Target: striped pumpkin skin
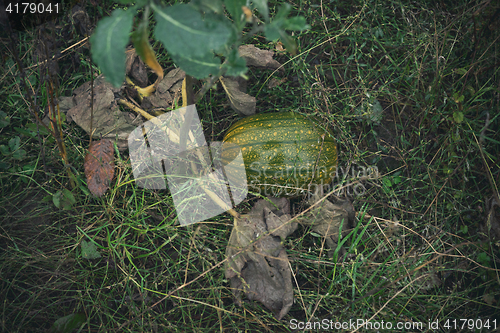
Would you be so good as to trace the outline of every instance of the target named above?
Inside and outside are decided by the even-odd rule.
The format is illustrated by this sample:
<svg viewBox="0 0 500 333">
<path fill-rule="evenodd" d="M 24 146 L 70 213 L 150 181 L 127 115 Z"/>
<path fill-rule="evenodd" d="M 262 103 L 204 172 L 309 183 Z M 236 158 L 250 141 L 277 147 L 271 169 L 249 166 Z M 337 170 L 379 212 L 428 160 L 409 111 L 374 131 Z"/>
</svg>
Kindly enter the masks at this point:
<svg viewBox="0 0 500 333">
<path fill-rule="evenodd" d="M 300 189 L 305 189 L 318 185 L 324 185 L 330 183 L 335 175 L 337 163 L 337 156 L 336 147 L 333 137 L 318 127 L 304 116 L 291 112 L 283 112 L 281 113 L 272 113 L 260 114 L 244 118 L 230 127 L 223 139 L 223 143 L 233 143 L 241 148 L 248 184 L 251 189 L 265 196 L 296 196 L 301 194 Z M 235 148 L 223 149 L 222 159 L 225 164 L 233 160 L 237 153 Z"/>
</svg>

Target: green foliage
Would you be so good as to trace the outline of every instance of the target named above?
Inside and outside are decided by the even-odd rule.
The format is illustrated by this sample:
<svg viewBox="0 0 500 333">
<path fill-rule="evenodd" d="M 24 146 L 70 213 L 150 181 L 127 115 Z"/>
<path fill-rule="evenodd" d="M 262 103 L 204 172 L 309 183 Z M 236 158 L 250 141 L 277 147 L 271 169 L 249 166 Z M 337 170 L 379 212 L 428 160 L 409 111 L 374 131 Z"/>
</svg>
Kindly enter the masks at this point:
<svg viewBox="0 0 500 333">
<path fill-rule="evenodd" d="M 166 48 L 171 54 L 179 56 L 188 56 L 201 59 L 211 55 L 212 51 L 218 52 L 222 52 L 230 37 L 231 33 L 229 22 L 224 16 L 214 16 L 203 18 L 201 13 L 187 4 L 178 4 L 165 8 L 160 8 L 153 4 L 151 6 L 155 11 L 155 16 L 157 23 L 155 29 L 155 37 L 163 43 Z"/>
<path fill-rule="evenodd" d="M 97 247 L 93 242 L 89 241 L 82 240 L 81 245 L 82 257 L 88 259 L 96 259 L 101 257 L 100 253 L 97 251 Z"/>
<path fill-rule="evenodd" d="M 79 328 L 86 320 L 86 316 L 82 313 L 75 313 L 62 317 L 55 321 L 48 333 L 71 333 L 75 329 Z"/>
<path fill-rule="evenodd" d="M 0 151 L 4 157 L 10 157 L 17 160 L 21 160 L 25 158 L 26 154 L 25 150 L 20 148 L 21 146 L 21 140 L 19 136 L 18 136 L 11 138 L 8 142 L 8 146 L 2 145 L 0 145 Z"/>
<path fill-rule="evenodd" d="M 54 205 L 58 208 L 65 210 L 70 210 L 72 207 L 76 202 L 75 198 L 71 192 L 67 189 L 57 191 L 52 198 Z"/>
<path fill-rule="evenodd" d="M 1 111 L 0 112 L 0 128 L 2 128 L 7 127 L 10 123 L 10 118 L 5 112 Z"/>
<path fill-rule="evenodd" d="M 245 25 L 246 23 L 244 19 L 244 15 L 242 15 L 241 8 L 246 5 L 246 0 L 224 0 L 224 5 L 226 9 L 230 15 L 233 20 L 233 23 L 236 28 L 236 31 L 241 31 Z"/>
<path fill-rule="evenodd" d="M 92 55 L 93 59 L 103 71 L 110 83 L 118 87 L 123 83 L 125 76 L 125 48 L 129 41 L 129 36 L 133 21 L 135 11 L 131 9 L 128 10 L 116 9 L 111 16 L 103 19 L 99 22 L 90 40 L 92 45 Z"/>
<path fill-rule="evenodd" d="M 453 118 L 456 123 L 460 123 L 463 122 L 464 118 L 464 116 L 463 112 L 458 111 L 453 113 Z"/>
<path fill-rule="evenodd" d="M 482 252 L 477 255 L 477 261 L 484 266 L 489 267 L 490 267 L 490 265 L 491 259 L 487 253 L 483 252 Z"/>
<path fill-rule="evenodd" d="M 242 41 L 242 30 L 245 26 L 248 19 L 242 9 L 246 2 L 239 0 L 225 0 L 224 5 L 232 18 L 232 22 L 225 16 L 220 1 L 206 0 L 196 0 L 189 4 L 177 4 L 167 7 L 160 6 L 151 1 L 138 1 L 134 7 L 127 10 L 116 9 L 111 16 L 103 19 L 99 22 L 91 39 L 93 58 L 109 81 L 115 86 L 120 86 L 123 82 L 125 74 L 125 49 L 128 43 L 134 17 L 138 9 L 145 7 L 146 12 L 153 8 L 156 22 L 154 33 L 156 40 L 162 42 L 174 62 L 189 75 L 199 79 L 205 78 L 211 75 L 218 75 L 227 74 L 233 76 L 243 75 L 247 69 L 245 63 L 236 50 Z M 287 18 L 291 8 L 288 4 L 283 5 L 278 12 L 275 19 L 271 21 L 269 17 L 269 10 L 266 0 L 253 1 L 254 6 L 264 18 L 266 25 L 258 25 L 254 19 L 252 33 L 265 32 L 266 37 L 270 40 L 282 39 L 285 46 L 293 53 L 296 48 L 294 41 L 285 30 L 303 30 L 308 28 L 304 18 L 300 17 Z M 139 40 L 148 38 L 147 33 L 133 33 L 134 45 L 139 44 Z M 148 23 L 146 16 L 139 24 L 137 29 L 144 31 Z M 222 65 L 221 58 L 228 59 Z M 122 0 L 121 3 L 131 3 L 128 1 Z"/>
<path fill-rule="evenodd" d="M 288 50 L 292 53 L 296 53 L 296 46 L 293 40 L 288 34 L 286 34 L 285 30 L 302 30 L 308 28 L 304 17 L 299 16 L 288 19 L 287 18 L 291 10 L 291 6 L 287 2 L 280 7 L 276 16 L 270 24 L 265 26 L 265 34 L 267 39 L 273 41 L 281 38 L 281 39 L 287 50 Z"/>
</svg>

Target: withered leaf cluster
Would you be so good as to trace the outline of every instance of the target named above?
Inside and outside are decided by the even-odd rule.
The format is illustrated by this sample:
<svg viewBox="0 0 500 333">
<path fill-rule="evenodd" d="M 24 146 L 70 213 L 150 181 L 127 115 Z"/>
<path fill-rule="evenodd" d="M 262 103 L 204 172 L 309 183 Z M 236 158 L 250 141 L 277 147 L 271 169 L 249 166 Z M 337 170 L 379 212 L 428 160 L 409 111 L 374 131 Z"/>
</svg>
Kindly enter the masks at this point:
<svg viewBox="0 0 500 333">
<path fill-rule="evenodd" d="M 229 259 L 225 271 L 225 275 L 230 282 L 237 304 L 241 305 L 241 298 L 242 292 L 248 299 L 259 301 L 276 315 L 280 319 L 288 312 L 293 303 L 293 289 L 291 279 L 291 273 L 286 252 L 281 242 L 297 228 L 297 222 L 291 222 L 289 201 L 284 198 L 279 199 L 270 198 L 271 202 L 264 200 L 258 201 L 248 215 L 243 215 L 239 218 L 235 218 L 233 230 L 225 253 Z"/>
<path fill-rule="evenodd" d="M 347 200 L 340 200 L 334 203 L 326 199 L 321 201 L 322 192 L 316 192 L 309 198 L 308 202 L 313 208 L 298 218 L 298 221 L 304 225 L 310 226 L 312 232 L 314 232 L 326 238 L 325 243 L 326 248 L 329 249 L 329 256 L 332 257 L 337 246 L 337 242 L 339 238 L 339 235 L 341 224 L 343 232 L 347 230 L 351 227 L 354 220 L 355 212 L 354 208 L 351 202 Z M 340 251 L 343 255 L 343 250 L 341 247 Z"/>
<path fill-rule="evenodd" d="M 243 78 L 221 77 L 221 83 L 228 97 L 231 108 L 241 115 L 249 116 L 255 114 L 256 106 L 256 98 L 246 93 L 246 82 Z M 245 59 L 247 66 L 262 69 L 276 70 L 282 68 L 280 63 L 273 59 L 274 52 L 269 50 L 263 50 L 258 48 L 253 45 L 241 45 L 238 50 L 241 57 Z"/>
<path fill-rule="evenodd" d="M 308 226 L 315 232 L 326 238 L 326 247 L 331 249 L 330 256 L 337 247 L 337 242 L 340 225 L 346 230 L 351 226 L 354 219 L 354 210 L 351 202 L 343 201 L 335 204 L 325 199 L 306 213 L 293 219 L 290 214 L 290 202 L 285 198 L 268 198 L 268 200 L 261 200 L 256 203 L 249 213 L 234 220 L 234 225 L 226 251 L 226 255 L 228 259 L 225 269 L 225 276 L 229 281 L 237 304 L 242 306 L 242 294 L 250 300 L 259 301 L 267 308 L 273 312 L 278 319 L 283 318 L 289 311 L 293 303 L 293 290 L 290 266 L 286 251 L 283 245 L 285 239 L 296 230 L 298 222 Z M 309 203 L 314 206 L 320 198 L 319 192 L 310 198 Z"/>
</svg>

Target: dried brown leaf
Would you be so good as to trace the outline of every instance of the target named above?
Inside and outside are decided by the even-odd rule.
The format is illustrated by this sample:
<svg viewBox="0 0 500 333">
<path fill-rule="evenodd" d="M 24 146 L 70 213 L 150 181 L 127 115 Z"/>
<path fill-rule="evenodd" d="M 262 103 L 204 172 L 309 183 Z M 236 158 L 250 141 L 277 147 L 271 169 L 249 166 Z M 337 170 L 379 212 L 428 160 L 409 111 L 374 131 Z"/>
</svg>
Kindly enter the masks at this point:
<svg viewBox="0 0 500 333">
<path fill-rule="evenodd" d="M 178 68 L 170 71 L 163 79 L 159 84 L 157 89 L 161 91 L 159 92 L 163 92 L 174 89 L 175 84 L 180 82 L 181 83 L 183 82 L 182 81 L 185 77 L 185 72 Z"/>
<path fill-rule="evenodd" d="M 173 101 L 173 97 L 178 89 L 178 84 L 181 83 L 185 76 L 185 72 L 180 69 L 174 69 L 169 72 L 160 82 L 154 94 L 143 99 L 141 106 L 144 110 L 149 110 L 155 108 L 159 108 L 164 109 L 172 107 Z"/>
<path fill-rule="evenodd" d="M 337 249 L 337 241 L 339 237 L 340 226 L 342 223 L 342 230 L 350 229 L 354 220 L 355 212 L 352 203 L 347 200 L 334 203 L 326 199 L 325 199 L 304 215 L 298 218 L 299 222 L 305 225 L 310 225 L 312 231 L 324 237 L 326 237 L 325 242 L 326 247 L 331 250 L 329 254 L 331 257 L 333 254 L 333 250 Z M 318 190 L 308 201 L 309 205 L 315 205 L 322 197 L 322 190 Z M 345 251 L 341 248 L 341 255 Z"/>
<path fill-rule="evenodd" d="M 286 50 L 283 44 L 284 43 L 282 43 L 278 41 L 279 42 L 277 42 L 275 47 L 276 51 L 281 52 L 282 52 Z"/>
<path fill-rule="evenodd" d="M 247 66 L 257 67 L 263 69 L 270 69 L 274 70 L 280 68 L 281 64 L 277 61 L 273 59 L 274 53 L 273 51 L 266 50 L 262 50 L 258 48 L 253 45 L 243 45 L 238 48 L 240 56 L 246 60 Z M 281 66 L 281 71 L 285 70 Z"/>
<path fill-rule="evenodd" d="M 71 102 L 67 107 L 71 107 L 67 112 L 67 119 L 73 121 L 89 134 L 92 126 L 93 132 L 93 138 L 101 138 L 118 139 L 117 144 L 121 149 L 127 147 L 127 140 L 129 133 L 133 131 L 140 123 L 139 121 L 134 121 L 133 115 L 125 112 L 121 112 L 115 101 L 115 93 L 119 92 L 121 88 L 115 88 L 101 75 L 94 80 L 93 119 L 91 116 L 92 112 L 91 105 L 91 82 L 87 82 L 74 90 Z M 64 112 L 60 106 L 61 111 Z"/>
<path fill-rule="evenodd" d="M 230 281 L 236 303 L 241 306 L 241 292 L 245 294 L 248 299 L 260 302 L 280 319 L 286 315 L 293 303 L 293 290 L 290 270 L 286 252 L 281 242 L 297 228 L 297 222 L 290 223 L 290 211 L 288 199 L 269 198 L 272 202 L 261 200 L 256 203 L 248 215 L 243 215 L 239 218 L 235 218 L 234 225 L 226 251 L 226 255 L 229 259 L 225 269 L 225 275 Z"/>
<path fill-rule="evenodd" d="M 131 53 L 133 54 L 131 56 L 132 60 L 129 66 L 129 55 L 127 52 L 127 75 L 131 76 L 135 81 L 136 84 L 141 87 L 145 87 L 149 85 L 146 66 L 142 60 L 137 54 L 133 48 Z"/>
<path fill-rule="evenodd" d="M 245 93 L 242 90 L 239 83 L 235 80 L 225 77 L 221 77 L 220 80 L 225 91 L 229 99 L 232 109 L 240 114 L 248 116 L 255 114 L 256 104 L 256 98 Z"/>
<path fill-rule="evenodd" d="M 84 166 L 88 187 L 91 193 L 97 197 L 102 196 L 108 189 L 114 174 L 114 154 L 112 141 L 105 139 L 92 142 L 89 148 L 89 151 L 85 157 Z"/>
<path fill-rule="evenodd" d="M 92 26 L 88 13 L 84 10 L 86 9 L 79 6 L 80 5 L 76 5 L 72 8 L 71 12 L 71 16 L 73 23 L 73 25 L 76 30 L 80 35 L 81 36 L 90 36 L 92 33 Z"/>
</svg>

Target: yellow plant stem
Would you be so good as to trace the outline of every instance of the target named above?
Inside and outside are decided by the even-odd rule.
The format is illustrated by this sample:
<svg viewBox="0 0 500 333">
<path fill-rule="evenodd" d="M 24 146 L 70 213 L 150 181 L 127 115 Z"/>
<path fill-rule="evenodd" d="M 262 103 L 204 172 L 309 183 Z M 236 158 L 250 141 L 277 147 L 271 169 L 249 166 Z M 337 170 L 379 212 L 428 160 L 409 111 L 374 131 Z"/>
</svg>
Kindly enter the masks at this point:
<svg viewBox="0 0 500 333">
<path fill-rule="evenodd" d="M 127 84 L 128 84 L 137 91 L 139 98 L 139 99 L 142 103 L 143 98 L 146 97 L 151 96 L 149 95 L 153 94 L 156 89 L 156 83 L 144 88 L 142 88 L 138 86 L 128 77 L 126 77 L 126 80 Z"/>
<path fill-rule="evenodd" d="M 137 113 L 141 115 L 148 120 L 150 120 L 157 125 L 161 125 L 161 123 L 156 118 L 140 108 L 134 105 L 128 101 L 123 99 L 118 99 L 117 102 L 127 107 Z"/>
<path fill-rule="evenodd" d="M 149 16 L 150 8 L 147 4 L 144 9 L 143 18 L 132 35 L 132 42 L 137 53 L 147 66 L 153 70 L 157 76 L 155 83 L 145 88 L 141 88 L 133 84 L 131 80 L 127 77 L 127 83 L 131 84 L 138 92 L 140 100 L 154 93 L 160 81 L 163 79 L 164 75 L 162 67 L 158 62 L 154 51 L 149 41 L 149 32 L 148 28 L 149 24 Z"/>
<path fill-rule="evenodd" d="M 194 78 L 188 75 L 187 74 L 183 81 L 182 86 L 182 97 L 183 101 L 182 106 L 185 107 L 194 102 L 193 84 Z M 204 192 L 220 207 L 225 211 L 229 212 L 233 217 L 238 217 L 241 215 L 230 207 L 216 194 L 214 192 L 209 190 L 206 186 L 202 185 Z M 181 150 L 185 149 L 187 141 L 187 133 L 189 133 L 190 138 L 193 137 L 192 140 L 194 143 L 194 138 L 191 131 L 188 130 L 192 120 L 192 114 L 188 114 L 188 118 L 184 122 L 181 130 L 180 137 L 180 144 Z M 196 153 L 200 162 L 202 163 L 204 169 L 207 170 L 208 165 L 200 151 L 196 149 Z M 210 173 L 208 177 L 215 181 L 217 180 L 214 175 Z M 197 173 L 193 164 L 193 172 Z"/>
</svg>

